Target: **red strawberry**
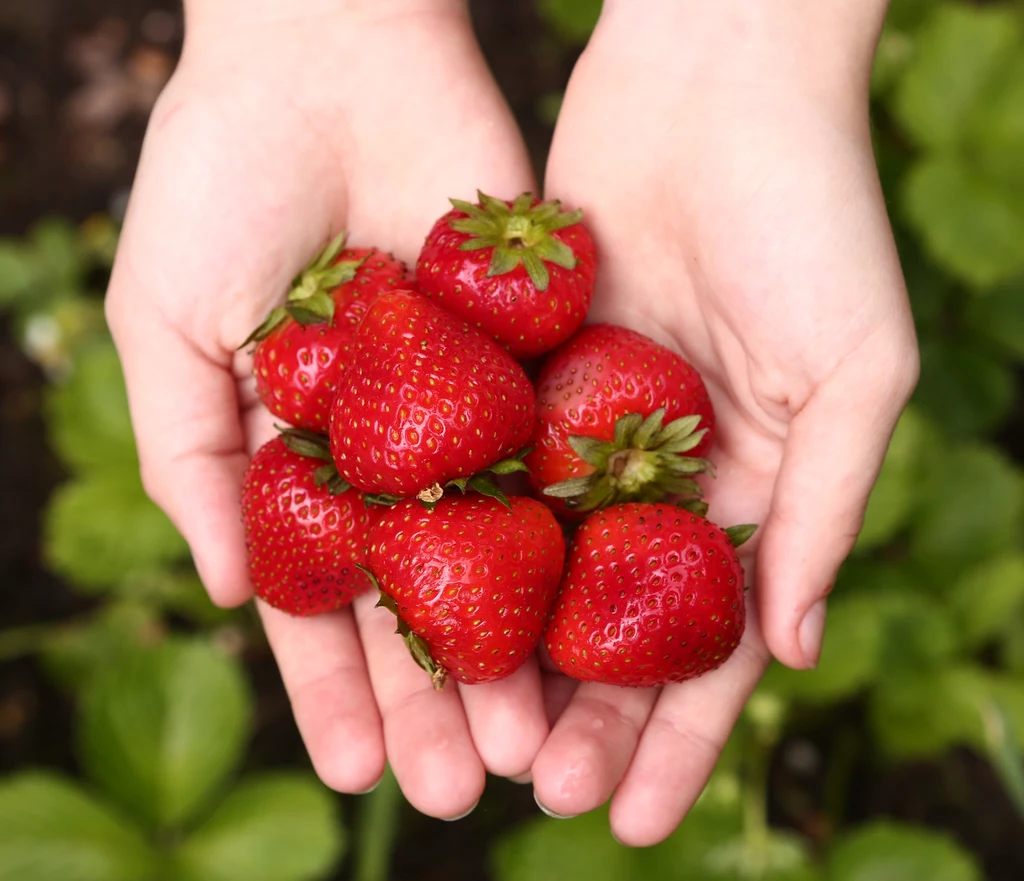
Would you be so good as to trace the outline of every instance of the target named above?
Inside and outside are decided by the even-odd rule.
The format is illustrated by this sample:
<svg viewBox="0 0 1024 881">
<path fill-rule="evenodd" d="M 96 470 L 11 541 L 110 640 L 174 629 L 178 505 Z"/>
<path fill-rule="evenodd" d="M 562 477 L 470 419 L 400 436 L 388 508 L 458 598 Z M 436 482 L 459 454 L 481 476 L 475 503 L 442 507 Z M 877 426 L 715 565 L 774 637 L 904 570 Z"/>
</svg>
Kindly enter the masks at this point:
<svg viewBox="0 0 1024 881">
<path fill-rule="evenodd" d="M 274 309 L 263 323 L 244 343 L 257 342 L 254 354 L 254 370 L 257 392 L 268 410 L 295 426 L 324 434 L 328 431 L 329 414 L 340 375 L 350 359 L 356 328 L 363 314 L 379 293 L 407 285 L 405 264 L 374 248 L 343 249 L 343 233 L 327 246 L 293 284 L 285 305 Z"/>
<path fill-rule="evenodd" d="M 416 293 L 405 291 L 384 294 L 370 307 L 359 328 L 353 365 L 343 375 L 330 422 L 331 450 L 343 478 L 365 492 L 404 497 L 475 474 L 519 451 L 529 439 L 534 405 L 533 389 L 520 366 L 490 339 Z"/>
<path fill-rule="evenodd" d="M 671 495 L 686 496 L 699 495 L 700 489 L 691 476 L 711 468 L 701 457 L 712 444 L 715 424 L 714 410 L 700 374 L 684 358 L 637 332 L 605 323 L 585 327 L 545 361 L 537 381 L 537 416 L 531 444 L 534 450 L 525 458 L 533 485 L 551 498 L 556 510 L 584 512 L 619 501 L 659 501 Z M 564 508 L 555 499 L 564 499 Z"/>
<path fill-rule="evenodd" d="M 377 510 L 366 505 L 358 491 L 346 487 L 337 476 L 327 479 L 333 468 L 325 439 L 301 432 L 287 432 L 263 445 L 251 460 L 243 482 L 242 509 L 249 560 L 250 578 L 257 595 L 274 607 L 297 616 L 312 616 L 340 608 L 371 587 L 368 577 L 356 567 L 364 563 L 367 535 Z"/>
<path fill-rule="evenodd" d="M 443 497 L 430 512 L 414 499 L 399 503 L 385 512 L 371 531 L 368 564 L 383 591 L 382 602 L 400 617 L 400 626 L 418 662 L 430 672 L 437 688 L 441 687 L 448 672 L 458 681 L 472 685 L 509 676 L 525 662 L 540 640 L 561 575 L 566 547 L 561 530 L 547 506 L 528 498 L 512 497 L 508 506 L 495 499 L 476 495 Z"/>
<path fill-rule="evenodd" d="M 549 351 L 571 336 L 582 323 L 590 306 L 596 270 L 596 251 L 591 236 L 581 222 L 582 211 L 563 212 L 558 201 L 541 202 L 526 192 L 510 203 L 479 193 L 479 205 L 452 199 L 453 210 L 441 217 L 428 234 L 417 263 L 416 278 L 421 291 L 497 340 L 516 358 L 525 359 Z"/>
<path fill-rule="evenodd" d="M 753 526 L 740 526 L 725 530 L 689 511 L 667 504 L 626 503 L 590 514 L 581 524 L 569 549 L 567 565 L 551 621 L 543 637 L 549 653 L 559 670 L 572 678 L 628 686 L 658 686 L 695 677 L 721 666 L 738 645 L 745 626 L 744 573 L 734 548 L 753 533 Z"/>
</svg>

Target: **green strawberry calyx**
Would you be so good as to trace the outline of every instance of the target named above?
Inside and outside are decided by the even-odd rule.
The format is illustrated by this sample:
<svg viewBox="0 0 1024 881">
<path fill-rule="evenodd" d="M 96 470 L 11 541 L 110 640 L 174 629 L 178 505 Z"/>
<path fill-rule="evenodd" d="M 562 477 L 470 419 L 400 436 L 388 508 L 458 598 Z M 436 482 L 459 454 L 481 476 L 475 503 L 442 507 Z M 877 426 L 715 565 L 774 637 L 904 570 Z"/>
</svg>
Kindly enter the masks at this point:
<svg viewBox="0 0 1024 881">
<path fill-rule="evenodd" d="M 673 495 L 685 507 L 699 514 L 707 508 L 702 501 L 702 490 L 692 476 L 702 473 L 713 474 L 713 465 L 707 459 L 682 455 L 698 445 L 706 433 L 706 429 L 697 430 L 701 417 L 697 415 L 682 417 L 664 425 L 665 409 L 661 408 L 646 417 L 636 412 L 622 417 L 616 422 L 613 440 L 608 441 L 582 436 L 569 436 L 568 442 L 580 458 L 594 469 L 591 473 L 552 484 L 542 489 L 545 495 L 559 499 L 573 511 L 586 512 L 612 504 L 629 501 L 659 502 Z"/>
<path fill-rule="evenodd" d="M 723 529 L 733 546 L 737 548 L 750 539 L 758 527 L 754 524 L 740 524 Z"/>
<path fill-rule="evenodd" d="M 546 291 L 550 281 L 550 274 L 546 264 L 551 263 L 569 270 L 576 268 L 577 259 L 571 248 L 550 233 L 581 223 L 583 210 L 563 211 L 558 200 L 536 202 L 534 194 L 527 192 L 517 197 L 510 207 L 505 201 L 487 195 L 478 190 L 479 205 L 456 199 L 449 200 L 455 209 L 467 215 L 463 218 L 449 218 L 449 225 L 453 230 L 472 236 L 459 246 L 464 251 L 493 249 L 487 277 L 504 275 L 522 264 L 537 291 Z"/>
<path fill-rule="evenodd" d="M 513 456 L 497 461 L 476 474 L 451 479 L 443 484 L 436 482 L 420 490 L 415 496 L 427 509 L 432 510 L 448 489 L 457 490 L 464 494 L 470 490 L 496 499 L 507 508 L 511 510 L 511 503 L 507 496 L 494 480 L 494 476 L 506 475 L 516 472 L 525 472 L 529 470 L 522 459 L 532 451 L 532 447 L 525 447 Z M 371 493 L 363 495 L 366 502 L 384 506 L 391 506 L 403 500 L 401 497 L 389 494 Z"/>
<path fill-rule="evenodd" d="M 365 259 L 340 261 L 336 259 L 344 247 L 347 233 L 343 230 L 323 248 L 303 271 L 293 281 L 284 305 L 272 309 L 265 319 L 246 339 L 239 348 L 265 339 L 282 323 L 289 317 L 305 326 L 329 323 L 333 321 L 335 305 L 330 293 L 335 288 L 352 280 Z"/>
<path fill-rule="evenodd" d="M 413 632 L 406 621 L 402 618 L 396 600 L 381 589 L 377 578 L 371 570 L 366 567 L 356 564 L 358 568 L 366 574 L 373 586 L 380 594 L 375 607 L 383 607 L 392 612 L 397 620 L 396 634 L 401 635 L 413 659 L 430 677 L 433 688 L 440 691 L 448 680 L 448 671 L 434 661 L 428 644 L 423 638 Z"/>
<path fill-rule="evenodd" d="M 350 485 L 338 472 L 330 451 L 328 437 L 303 429 L 287 428 L 278 428 L 281 438 L 287 448 L 298 455 L 321 460 L 325 463 L 314 471 L 314 484 L 319 487 L 325 486 L 331 495 L 340 495 L 349 489 Z"/>
</svg>

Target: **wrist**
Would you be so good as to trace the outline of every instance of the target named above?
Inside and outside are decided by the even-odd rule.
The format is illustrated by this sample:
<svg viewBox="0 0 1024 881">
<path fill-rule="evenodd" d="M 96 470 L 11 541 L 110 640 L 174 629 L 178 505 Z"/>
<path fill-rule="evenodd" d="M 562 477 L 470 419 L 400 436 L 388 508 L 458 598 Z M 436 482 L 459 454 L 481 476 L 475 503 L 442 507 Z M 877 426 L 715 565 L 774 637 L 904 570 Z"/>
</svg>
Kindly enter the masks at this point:
<svg viewBox="0 0 1024 881">
<path fill-rule="evenodd" d="M 300 0 L 184 0 L 186 35 L 186 49 L 195 44 L 215 44 L 246 32 L 267 32 L 283 36 L 291 31 L 304 32 L 307 25 L 315 29 L 349 29 L 376 22 L 400 23 L 403 18 L 425 15 L 444 15 L 468 18 L 468 0 Z"/>
<path fill-rule="evenodd" d="M 836 88 L 848 94 L 852 85 L 863 89 L 865 97 L 874 53 L 890 0 L 670 0 L 605 0 L 598 34 L 600 39 L 634 47 L 636 52 L 669 60 L 670 65 L 699 79 L 806 82 L 811 89 Z"/>
</svg>

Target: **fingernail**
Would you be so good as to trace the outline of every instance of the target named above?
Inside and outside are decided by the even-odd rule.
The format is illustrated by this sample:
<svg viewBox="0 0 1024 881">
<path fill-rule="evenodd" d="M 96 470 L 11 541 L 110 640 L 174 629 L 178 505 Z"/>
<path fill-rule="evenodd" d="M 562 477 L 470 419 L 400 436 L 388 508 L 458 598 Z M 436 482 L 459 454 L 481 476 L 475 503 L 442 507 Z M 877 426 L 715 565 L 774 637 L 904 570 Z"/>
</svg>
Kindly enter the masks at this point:
<svg viewBox="0 0 1024 881">
<path fill-rule="evenodd" d="M 532 773 L 528 771 L 518 775 L 507 778 L 512 782 L 519 784 L 527 784 L 532 782 Z"/>
<path fill-rule="evenodd" d="M 377 789 L 381 783 L 384 775 L 382 775 L 376 782 L 366 789 L 352 794 L 356 795 L 365 795 L 370 793 Z"/>
<path fill-rule="evenodd" d="M 463 819 L 473 812 L 479 803 L 479 799 L 471 805 L 470 808 L 463 813 L 454 817 L 442 818 L 445 822 L 454 822 Z"/>
<path fill-rule="evenodd" d="M 534 794 L 535 802 L 542 812 L 548 816 L 555 819 L 569 819 L 578 815 L 572 814 L 559 814 L 546 807 L 539 799 L 535 790 Z"/>
<path fill-rule="evenodd" d="M 807 666 L 812 669 L 816 667 L 820 656 L 825 625 L 827 605 L 826 599 L 822 598 L 813 605 L 806 613 L 798 628 L 798 641 Z"/>
</svg>

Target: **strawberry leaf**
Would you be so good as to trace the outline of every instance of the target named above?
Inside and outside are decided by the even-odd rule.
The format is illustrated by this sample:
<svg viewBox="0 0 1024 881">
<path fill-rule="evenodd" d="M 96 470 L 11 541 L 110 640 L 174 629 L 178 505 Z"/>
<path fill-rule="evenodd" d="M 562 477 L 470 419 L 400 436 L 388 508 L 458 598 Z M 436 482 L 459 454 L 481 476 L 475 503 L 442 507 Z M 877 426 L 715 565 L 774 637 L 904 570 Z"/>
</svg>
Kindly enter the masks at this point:
<svg viewBox="0 0 1024 881">
<path fill-rule="evenodd" d="M 402 617 L 396 600 L 381 589 L 377 578 L 369 568 L 356 564 L 358 568 L 366 574 L 374 587 L 379 591 L 379 597 L 375 607 L 384 608 L 390 611 L 395 615 L 397 623 L 396 633 L 402 636 L 413 659 L 422 669 L 430 675 L 431 682 L 435 690 L 441 690 L 445 685 L 448 675 L 447 670 L 434 661 L 427 643 L 424 639 L 413 632 L 408 624 Z"/>
<path fill-rule="evenodd" d="M 487 469 L 491 473 L 499 475 L 503 475 L 518 472 L 529 472 L 528 468 L 522 460 L 518 458 L 509 458 L 498 461 Z"/>
<path fill-rule="evenodd" d="M 751 524 L 743 524 L 726 528 L 725 531 L 734 547 L 739 547 L 747 541 L 753 535 L 757 528 L 757 525 Z"/>
<path fill-rule="evenodd" d="M 468 480 L 468 486 L 483 495 L 494 498 L 511 511 L 511 504 L 505 493 L 488 477 L 484 475 L 475 475 Z"/>
<path fill-rule="evenodd" d="M 254 330 L 249 335 L 238 348 L 240 350 L 245 348 L 252 343 L 261 341 L 269 336 L 275 328 L 279 326 L 288 316 L 288 314 L 283 307 L 277 307 L 269 312 L 267 316 L 261 324 Z"/>
<path fill-rule="evenodd" d="M 333 459 L 330 452 L 329 443 L 326 437 L 307 430 L 301 429 L 288 428 L 281 431 L 281 438 L 288 449 L 297 454 L 309 458 L 316 458 L 333 464 Z"/>
<path fill-rule="evenodd" d="M 593 482 L 590 476 L 571 478 L 565 480 L 548 486 L 543 489 L 543 494 L 554 498 L 567 499 L 583 495 L 591 488 Z"/>
</svg>

